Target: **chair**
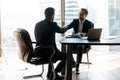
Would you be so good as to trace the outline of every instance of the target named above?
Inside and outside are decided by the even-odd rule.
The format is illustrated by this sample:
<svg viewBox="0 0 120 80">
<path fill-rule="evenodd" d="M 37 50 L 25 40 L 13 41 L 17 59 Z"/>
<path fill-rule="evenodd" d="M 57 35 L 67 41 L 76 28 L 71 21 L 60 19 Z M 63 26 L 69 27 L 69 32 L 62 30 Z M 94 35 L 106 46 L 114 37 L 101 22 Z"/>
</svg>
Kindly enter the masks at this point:
<svg viewBox="0 0 120 80">
<path fill-rule="evenodd" d="M 87 55 L 87 62 L 82 62 L 80 63 L 87 64 L 93 64 L 89 62 L 89 54 L 88 53 L 91 48 L 91 45 L 90 47 L 82 51 L 82 53 Z M 73 54 L 76 54 L 77 52 L 77 50 L 73 50 Z M 65 38 L 72 38 L 72 36 L 70 35 Z"/>
<path fill-rule="evenodd" d="M 89 54 L 88 53 L 91 48 L 91 45 L 90 47 L 84 50 L 82 50 L 82 53 L 87 55 L 87 62 L 82 62 L 80 63 L 87 64 L 91 64 L 93 63 L 89 62 Z M 75 50 L 73 50 L 73 54 L 76 54 L 78 52 Z"/>
<path fill-rule="evenodd" d="M 53 62 L 53 57 L 55 53 L 55 51 L 53 47 L 51 46 L 46 45 L 35 47 L 37 48 L 33 48 L 33 45 L 31 44 L 35 43 L 34 44 L 36 43 L 31 41 L 31 39 L 29 33 L 24 29 L 19 28 L 14 32 L 18 45 L 19 51 L 18 56 L 19 54 L 19 59 L 27 63 L 29 63 L 35 65 L 42 65 L 42 70 L 41 74 L 28 76 L 23 77 L 23 79 L 38 77 L 42 77 L 42 75 L 44 71 L 44 64 L 51 64 L 52 66 L 53 75 L 53 79 L 52 80 L 56 79 L 55 78 L 55 73 L 53 64 L 54 60 Z M 45 53 L 46 49 L 49 49 L 50 52 L 48 53 L 52 54 L 48 57 L 46 51 Z M 44 53 L 44 57 L 42 56 Z"/>
</svg>

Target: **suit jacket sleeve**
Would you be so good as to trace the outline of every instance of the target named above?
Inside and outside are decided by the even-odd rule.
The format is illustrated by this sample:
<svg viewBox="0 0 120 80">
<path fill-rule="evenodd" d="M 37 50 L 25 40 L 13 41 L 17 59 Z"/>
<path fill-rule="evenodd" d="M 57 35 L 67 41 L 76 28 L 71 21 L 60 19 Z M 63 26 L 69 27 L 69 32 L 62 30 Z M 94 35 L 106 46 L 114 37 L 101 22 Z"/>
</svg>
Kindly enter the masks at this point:
<svg viewBox="0 0 120 80">
<path fill-rule="evenodd" d="M 94 28 L 94 25 L 91 21 L 91 28 Z"/>
<path fill-rule="evenodd" d="M 94 28 L 94 23 L 90 22 L 89 23 L 89 28 L 87 32 L 86 31 L 86 36 L 88 36 L 88 32 L 90 28 Z"/>
<path fill-rule="evenodd" d="M 69 29 L 73 28 L 75 24 L 74 19 L 67 27 L 67 29 Z"/>
<path fill-rule="evenodd" d="M 57 33 L 63 33 L 67 31 L 67 27 L 63 28 L 61 28 L 56 24 L 58 23 L 54 23 L 55 25 L 55 29 Z"/>
</svg>

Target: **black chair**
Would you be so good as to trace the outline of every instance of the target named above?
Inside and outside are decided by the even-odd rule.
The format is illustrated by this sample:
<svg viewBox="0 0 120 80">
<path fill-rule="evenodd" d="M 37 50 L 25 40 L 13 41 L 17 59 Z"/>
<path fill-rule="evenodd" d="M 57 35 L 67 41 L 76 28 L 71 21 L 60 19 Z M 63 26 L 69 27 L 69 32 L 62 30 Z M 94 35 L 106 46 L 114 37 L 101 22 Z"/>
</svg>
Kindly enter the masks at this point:
<svg viewBox="0 0 120 80">
<path fill-rule="evenodd" d="M 44 64 L 51 64 L 52 66 L 53 75 L 53 79 L 52 80 L 56 79 L 55 78 L 55 73 L 53 63 L 54 63 L 53 58 L 53 57 L 55 53 L 55 51 L 53 47 L 51 46 L 46 45 L 38 46 L 35 48 L 33 48 L 33 43 L 34 43 L 36 42 L 32 42 L 29 34 L 25 29 L 18 28 L 14 33 L 16 37 L 19 49 L 19 59 L 27 63 L 29 63 L 35 65 L 42 65 L 42 73 L 37 75 L 27 76 L 23 77 L 24 79 L 28 78 L 41 77 L 42 77 L 42 75 L 44 71 Z M 48 51 L 49 49 L 49 53 L 50 55 L 47 54 L 48 52 L 45 51 Z"/>
</svg>

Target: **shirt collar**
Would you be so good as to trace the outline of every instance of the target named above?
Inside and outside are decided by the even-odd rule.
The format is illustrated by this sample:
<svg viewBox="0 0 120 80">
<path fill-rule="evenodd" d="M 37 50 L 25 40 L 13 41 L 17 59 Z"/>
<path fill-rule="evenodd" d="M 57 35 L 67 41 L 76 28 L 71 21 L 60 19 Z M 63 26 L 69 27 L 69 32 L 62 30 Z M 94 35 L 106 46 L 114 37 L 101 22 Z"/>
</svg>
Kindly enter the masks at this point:
<svg viewBox="0 0 120 80">
<path fill-rule="evenodd" d="M 82 25 L 84 23 L 86 19 L 82 21 L 82 24 L 79 19 L 79 21 Z"/>
</svg>

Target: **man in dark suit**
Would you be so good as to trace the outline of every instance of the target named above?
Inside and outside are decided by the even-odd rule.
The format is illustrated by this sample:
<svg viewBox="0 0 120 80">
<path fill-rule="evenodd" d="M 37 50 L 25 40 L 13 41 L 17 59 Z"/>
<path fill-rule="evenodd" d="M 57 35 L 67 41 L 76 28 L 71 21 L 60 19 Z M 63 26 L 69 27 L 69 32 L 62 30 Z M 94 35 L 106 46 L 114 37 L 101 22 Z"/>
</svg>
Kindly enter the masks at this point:
<svg viewBox="0 0 120 80">
<path fill-rule="evenodd" d="M 35 32 L 34 30 L 36 41 L 37 41 L 37 45 L 35 46 L 46 45 L 52 45 L 54 48 L 56 52 L 55 53 L 54 59 L 55 61 L 60 60 L 62 61 L 57 65 L 57 66 L 55 70 L 56 71 L 56 80 L 59 80 L 64 79 L 62 77 L 57 74 L 58 72 L 62 72 L 61 71 L 65 65 L 66 56 L 67 55 L 59 51 L 57 47 L 56 48 L 55 38 L 55 34 L 58 33 L 63 33 L 68 30 L 66 29 L 68 28 L 60 28 L 57 24 L 56 22 L 53 22 L 54 18 L 54 10 L 55 12 L 54 8 L 50 7 L 46 9 L 45 12 L 45 20 L 43 20 L 37 23 L 35 27 Z M 51 65 L 49 64 L 48 72 L 47 77 L 49 77 L 52 71 Z M 49 53 L 48 54 L 49 56 Z"/>
<path fill-rule="evenodd" d="M 82 37 L 87 36 L 89 29 L 94 27 L 94 24 L 90 21 L 86 19 L 86 18 L 88 14 L 88 13 L 87 9 L 82 8 L 79 14 L 79 19 L 75 19 L 67 26 L 69 30 L 70 29 L 73 28 L 73 35 L 78 35 L 76 36 Z M 77 50 L 77 54 L 76 67 L 76 74 L 79 74 L 79 63 L 81 63 L 82 55 L 82 50 L 84 50 L 90 47 L 90 45 L 74 45 L 73 49 L 74 47 L 74 50 Z"/>
</svg>

